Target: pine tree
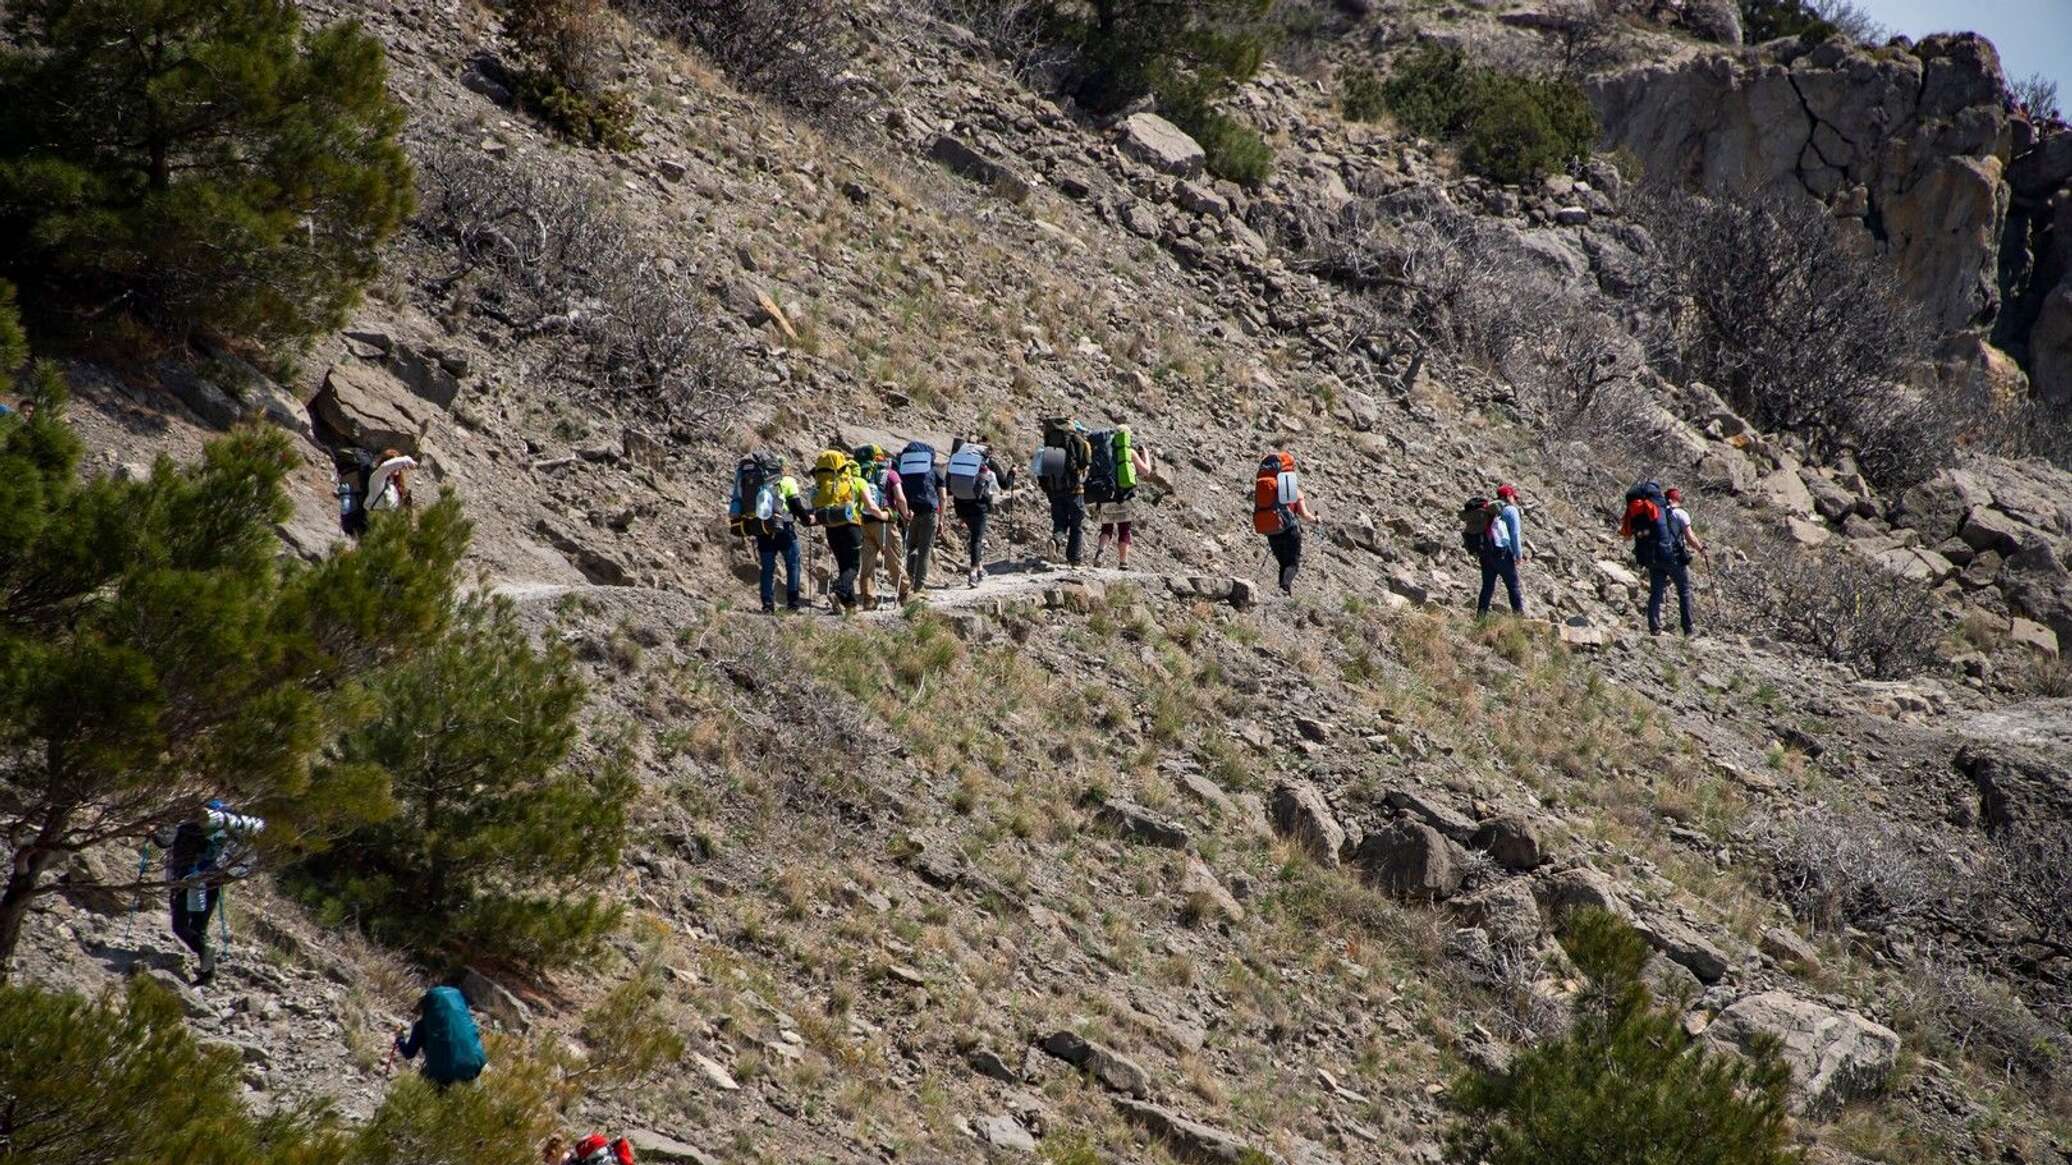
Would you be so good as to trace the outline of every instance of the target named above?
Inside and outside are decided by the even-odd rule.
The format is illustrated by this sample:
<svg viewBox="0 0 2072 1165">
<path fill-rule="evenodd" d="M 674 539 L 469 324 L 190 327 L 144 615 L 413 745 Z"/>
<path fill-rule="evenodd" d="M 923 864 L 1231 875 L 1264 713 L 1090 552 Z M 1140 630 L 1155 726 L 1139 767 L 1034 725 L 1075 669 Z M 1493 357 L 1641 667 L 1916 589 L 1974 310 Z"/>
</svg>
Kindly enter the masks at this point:
<svg viewBox="0 0 2072 1165">
<path fill-rule="evenodd" d="M 354 917 L 378 939 L 426 955 L 501 959 L 537 967 L 575 958 L 618 917 L 588 888 L 616 866 L 634 781 L 614 758 L 580 768 L 567 765 L 585 692 L 568 652 L 557 643 L 535 649 L 504 599 L 470 599 L 459 606 L 450 631 L 410 663 L 390 670 L 373 685 L 380 714 L 344 739 L 338 754 L 347 764 L 379 768 L 391 774 L 397 812 L 308 863 L 295 875 L 299 889 L 340 916 Z"/>
<path fill-rule="evenodd" d="M 318 747 L 358 721 L 364 705 L 353 694 L 365 677 L 443 630 L 467 529 L 452 499 L 381 521 L 355 549 L 337 551 L 313 567 L 282 563 L 274 527 L 291 510 L 282 485 L 295 454 L 276 430 L 244 429 L 209 444 L 198 464 L 179 468 L 163 457 L 145 482 L 79 478 L 80 443 L 62 420 L 62 387 L 46 376 L 34 418 L 0 420 L 0 757 L 0 831 L 11 859 L 0 898 L 0 976 L 4 976 L 34 898 L 52 890 L 44 876 L 57 861 L 102 843 L 145 838 L 161 826 L 189 818 L 216 795 L 270 821 L 264 840 L 287 850 L 318 842 L 386 810 L 386 778 L 377 768 L 345 761 L 318 763 Z"/>
<path fill-rule="evenodd" d="M 380 1107 L 358 1132 L 349 1161 L 350 1165 L 538 1165 L 540 1142 L 553 1130 L 558 1107 L 573 1103 L 579 1092 L 559 1082 L 547 1061 L 524 1053 L 519 1045 L 491 1036 L 487 1050 L 493 1067 L 472 1084 L 440 1090 L 416 1074 L 401 1078 L 391 1086 Z"/>
<path fill-rule="evenodd" d="M 1588 982 L 1570 1033 L 1523 1052 L 1505 1074 L 1471 1076 L 1457 1085 L 1453 1096 L 1463 1118 L 1449 1139 L 1450 1159 L 1484 1165 L 1793 1165 L 1800 1157 L 1788 1147 L 1786 1096 L 1790 1072 L 1769 1046 L 1750 1059 L 1706 1051 L 1685 1032 L 1677 1014 L 1656 1008 L 1639 976 L 1649 948 L 1632 929 L 1603 911 L 1583 911 L 1571 919 L 1562 940 Z"/>
<path fill-rule="evenodd" d="M 291 1111 L 263 1121 L 254 1120 L 239 1101 L 238 1064 L 228 1051 L 199 1048 L 185 1026 L 177 999 L 147 979 L 137 978 L 124 993 L 96 1001 L 29 988 L 0 986 L 0 1032 L 5 1034 L 6 1055 L 0 1057 L 0 1159 L 84 1165 L 335 1165 L 348 1146 L 319 1119 Z"/>
<path fill-rule="evenodd" d="M 376 270 L 382 243 L 410 212 L 413 178 L 396 139 L 403 113 L 384 91 L 386 68 L 380 44 L 351 22 L 306 34 L 293 0 L 20 0 L 7 6 L 0 46 L 0 271 L 79 324 L 127 318 L 178 336 L 199 328 L 262 339 L 303 336 L 337 324 Z"/>
</svg>

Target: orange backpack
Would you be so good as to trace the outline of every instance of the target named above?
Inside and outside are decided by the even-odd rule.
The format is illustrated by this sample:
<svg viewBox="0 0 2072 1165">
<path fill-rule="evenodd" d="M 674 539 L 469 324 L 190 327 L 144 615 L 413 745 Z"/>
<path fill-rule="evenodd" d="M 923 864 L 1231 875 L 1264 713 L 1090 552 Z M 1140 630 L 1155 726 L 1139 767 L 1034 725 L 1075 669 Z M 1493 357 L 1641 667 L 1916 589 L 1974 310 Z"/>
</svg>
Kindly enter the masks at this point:
<svg viewBox="0 0 2072 1165">
<path fill-rule="evenodd" d="M 1291 454 L 1283 451 L 1267 455 L 1260 463 L 1255 481 L 1254 527 L 1258 534 L 1270 536 L 1281 533 L 1290 527 L 1294 520 L 1290 508 L 1296 498 L 1281 496 L 1281 475 L 1295 473 L 1295 463 Z"/>
</svg>

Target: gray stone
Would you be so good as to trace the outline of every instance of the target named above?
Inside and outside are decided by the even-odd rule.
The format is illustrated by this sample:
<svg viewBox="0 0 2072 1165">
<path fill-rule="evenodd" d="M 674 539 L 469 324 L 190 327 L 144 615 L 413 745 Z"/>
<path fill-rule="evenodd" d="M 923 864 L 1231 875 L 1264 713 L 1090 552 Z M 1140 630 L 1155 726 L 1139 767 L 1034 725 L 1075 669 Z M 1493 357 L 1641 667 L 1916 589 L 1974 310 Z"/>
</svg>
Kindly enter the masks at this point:
<svg viewBox="0 0 2072 1165">
<path fill-rule="evenodd" d="M 1422 901 L 1445 900 L 1460 889 L 1464 876 L 1460 847 L 1434 828 L 1417 822 L 1400 820 L 1363 837 L 1352 858 L 1366 879 L 1404 898 Z"/>
<path fill-rule="evenodd" d="M 1020 202 L 1030 194 L 1028 182 L 1005 163 L 952 135 L 937 135 L 927 152 L 930 158 L 961 176 L 988 186 L 1012 201 Z"/>
<path fill-rule="evenodd" d="M 1176 189 L 1176 199 L 1183 208 L 1192 213 L 1219 218 L 1230 213 L 1230 202 L 1213 190 L 1196 182 L 1181 182 Z"/>
<path fill-rule="evenodd" d="M 1188 831 L 1178 824 L 1159 816 L 1143 806 L 1121 798 L 1108 798 L 1096 808 L 1095 817 L 1099 822 L 1129 839 L 1166 848 L 1185 848 L 1189 841 Z"/>
<path fill-rule="evenodd" d="M 1036 1149 L 1036 1141 L 1030 1134 L 1014 1117 L 1002 1113 L 981 1118 L 974 1124 L 979 1139 L 997 1149 L 1031 1155 Z"/>
<path fill-rule="evenodd" d="M 1153 113 L 1143 112 L 1126 117 L 1118 127 L 1118 143 L 1125 154 L 1155 169 L 1184 178 L 1190 178 L 1201 173 L 1207 156 L 1201 146 L 1176 126 Z"/>
<path fill-rule="evenodd" d="M 1178 1161 L 1206 1165 L 1242 1165 L 1247 1162 L 1263 1161 L 1285 1165 L 1283 1158 L 1261 1147 L 1250 1144 L 1232 1135 L 1159 1106 L 1138 1101 L 1124 1100 L 1116 1103 L 1124 1115 L 1162 1142 Z"/>
<path fill-rule="evenodd" d="M 2015 617 L 2010 620 L 2009 637 L 2011 642 L 2024 646 L 2049 658 L 2055 658 L 2059 655 L 2060 643 L 2057 633 L 2049 627 L 2025 618 Z"/>
<path fill-rule="evenodd" d="M 1732 0 L 1686 0 L 1683 12 L 1684 25 L 1698 38 L 1722 45 L 1738 45 L 1744 42 L 1739 10 Z"/>
<path fill-rule="evenodd" d="M 1830 1116 L 1851 1100 L 1870 1096 L 1880 1091 L 1896 1064 L 1901 1045 L 1898 1035 L 1854 1012 L 1842 1011 L 1776 990 L 1742 999 L 1725 1009 L 1706 1031 L 1705 1039 L 1715 1047 L 1749 1052 L 1759 1036 L 1778 1039 L 1782 1056 L 1793 1072 L 1791 1106 L 1797 1114 L 1815 1118 Z"/>
<path fill-rule="evenodd" d="M 1150 1077 L 1142 1067 L 1113 1049 L 1102 1044 L 1090 1041 L 1068 1030 L 1060 1030 L 1044 1038 L 1039 1045 L 1046 1053 L 1080 1069 L 1111 1091 L 1138 1098 L 1148 1097 L 1150 1091 Z"/>
<path fill-rule="evenodd" d="M 636 1160 L 644 1163 L 650 1161 L 661 1162 L 667 1165 L 719 1165 L 719 1160 L 680 1140 L 647 1129 L 635 1129 L 625 1135 L 635 1151 Z"/>
<path fill-rule="evenodd" d="M 1467 895 L 1453 899 L 1449 905 L 1463 925 L 1483 929 L 1497 945 L 1517 949 L 1529 948 L 1536 944 L 1544 928 L 1544 919 L 1527 879 L 1507 879 L 1498 880 Z"/>
<path fill-rule="evenodd" d="M 1434 828 L 1452 840 L 1464 843 L 1475 833 L 1476 823 L 1441 797 L 1421 790 L 1399 788 L 1387 790 L 1383 797 L 1384 804 L 1396 811 L 1407 814 Z"/>
<path fill-rule="evenodd" d="M 966 1058 L 966 1062 L 975 1072 L 1004 1083 L 1019 1084 L 1023 1078 L 1004 1059 L 990 1049 L 981 1047 L 970 1052 Z"/>
<path fill-rule="evenodd" d="M 1225 888 L 1212 870 L 1198 858 L 1188 855 L 1181 877 L 1179 890 L 1190 911 L 1231 922 L 1241 922 L 1245 912 L 1235 897 Z"/>
<path fill-rule="evenodd" d="M 388 351 L 388 368 L 412 393 L 442 409 L 450 408 L 459 393 L 459 381 L 435 355 L 401 343 L 394 343 Z"/>
<path fill-rule="evenodd" d="M 386 370 L 364 364 L 335 364 L 327 371 L 322 387 L 312 403 L 312 411 L 327 430 L 352 445 L 375 453 L 392 447 L 407 455 L 416 455 L 433 411 L 429 403 L 421 402 Z"/>
<path fill-rule="evenodd" d="M 1503 814 L 1480 825 L 1467 843 L 1473 848 L 1485 851 L 1503 868 L 1514 872 L 1531 870 L 1544 862 L 1545 856 L 1535 827 L 1529 820 L 1518 814 Z"/>
<path fill-rule="evenodd" d="M 1601 909 L 1630 921 L 1633 913 L 1609 877 L 1596 869 L 1586 866 L 1578 866 L 1540 875 L 1535 886 L 1535 895 L 1547 912 L 1557 917 L 1568 911 L 1578 909 Z"/>
<path fill-rule="evenodd" d="M 453 983 L 461 992 L 471 1008 L 495 1021 L 507 1030 L 522 1033 L 531 1029 L 532 1019 L 529 1008 L 513 993 L 500 984 L 472 968 L 463 971 Z"/>
<path fill-rule="evenodd" d="M 1818 953 L 1811 944 L 1795 932 L 1781 927 L 1772 926 L 1764 929 L 1759 937 L 1758 950 L 1783 964 L 1811 969 L 1819 965 Z"/>
<path fill-rule="evenodd" d="M 1692 972 L 1700 981 L 1709 985 L 1720 981 L 1731 967 L 1731 962 L 1725 952 L 1691 927 L 1667 915 L 1656 914 L 1643 917 L 1635 923 L 1635 930 L 1654 947 L 1666 956 Z"/>
<path fill-rule="evenodd" d="M 2039 533 L 1999 510 L 1976 505 L 1965 514 L 1958 535 L 1965 543 L 1976 551 L 1996 551 L 2006 556 L 2016 553 L 2027 542 L 2039 537 Z"/>
<path fill-rule="evenodd" d="M 189 369 L 175 366 L 167 366 L 162 370 L 161 383 L 205 425 L 221 430 L 231 428 L 244 418 L 246 410 L 238 401 L 220 386 Z"/>
<path fill-rule="evenodd" d="M 1272 823 L 1277 831 L 1303 846 L 1316 860 L 1327 866 L 1337 866 L 1340 861 L 1340 852 L 1345 842 L 1345 833 L 1322 794 L 1307 781 L 1291 780 L 1278 784 L 1271 793 L 1269 808 Z"/>
</svg>

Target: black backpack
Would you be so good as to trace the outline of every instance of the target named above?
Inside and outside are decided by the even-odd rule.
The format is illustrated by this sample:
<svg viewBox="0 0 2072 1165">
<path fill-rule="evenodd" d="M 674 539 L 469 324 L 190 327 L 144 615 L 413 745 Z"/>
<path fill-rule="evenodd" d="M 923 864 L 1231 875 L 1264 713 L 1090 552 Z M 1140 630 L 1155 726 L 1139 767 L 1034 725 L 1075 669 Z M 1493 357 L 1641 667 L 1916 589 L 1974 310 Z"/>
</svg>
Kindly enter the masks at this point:
<svg viewBox="0 0 2072 1165">
<path fill-rule="evenodd" d="M 1650 567 L 1660 558 L 1673 555 L 1667 512 L 1668 503 L 1659 483 L 1649 480 L 1634 484 L 1626 493 L 1623 524 L 1633 531 L 1633 558 L 1638 566 Z M 1641 502 L 1652 508 L 1652 517 L 1647 516 L 1637 508 Z"/>
<path fill-rule="evenodd" d="M 730 515 L 730 527 L 737 536 L 771 535 L 775 533 L 776 520 L 763 520 L 757 514 L 757 502 L 764 485 L 780 472 L 781 463 L 773 456 L 764 452 L 755 452 L 741 459 L 736 468 L 735 487 L 739 510 Z"/>
<path fill-rule="evenodd" d="M 1114 453 L 1115 435 L 1114 430 L 1099 430 L 1088 437 L 1091 453 L 1084 489 L 1085 500 L 1094 503 L 1108 503 L 1120 500 Z"/>
<path fill-rule="evenodd" d="M 367 528 L 367 492 L 375 457 L 367 450 L 348 447 L 334 450 L 335 493 L 339 503 L 339 517 L 343 532 L 357 536 Z"/>
<path fill-rule="evenodd" d="M 1478 559 L 1488 555 L 1494 549 L 1489 533 L 1489 528 L 1500 512 L 1500 505 L 1480 495 L 1468 498 L 1460 510 L 1461 538 L 1463 548 Z"/>
</svg>

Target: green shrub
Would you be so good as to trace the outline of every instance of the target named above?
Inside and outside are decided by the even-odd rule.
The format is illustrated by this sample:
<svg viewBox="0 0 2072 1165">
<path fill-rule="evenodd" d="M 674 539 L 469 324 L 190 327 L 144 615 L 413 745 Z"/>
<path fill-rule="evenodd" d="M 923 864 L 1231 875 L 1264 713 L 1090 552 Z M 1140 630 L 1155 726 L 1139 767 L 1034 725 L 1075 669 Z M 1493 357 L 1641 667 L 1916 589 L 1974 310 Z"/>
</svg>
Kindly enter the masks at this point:
<svg viewBox="0 0 2072 1165">
<path fill-rule="evenodd" d="M 1740 9 L 1744 43 L 1758 44 L 1779 38 L 1809 36 L 1816 40 L 1825 40 L 1839 32 L 1837 25 L 1823 18 L 1804 0 L 1741 0 Z"/>
<path fill-rule="evenodd" d="M 1788 1145 L 1789 1125 L 1786 1104 L 1789 1070 L 1768 1045 L 1748 1059 L 1706 1051 L 1685 1033 L 1679 1015 L 1655 1008 L 1639 976 L 1649 948 L 1630 928 L 1603 911 L 1583 911 L 1567 919 L 1562 943 L 1588 980 L 1572 1030 L 1566 1035 L 1522 1052 L 1505 1074 L 1467 1076 L 1453 1090 L 1462 1117 L 1447 1140 L 1451 1160 L 1489 1165 L 1658 1165 L 1664 1161 L 1716 1165 L 1789 1165 L 1801 1159 Z"/>
<path fill-rule="evenodd" d="M 1161 106 L 1166 116 L 1198 142 L 1205 152 L 1205 167 L 1211 174 L 1245 185 L 1258 185 L 1271 171 L 1273 152 L 1257 131 L 1245 123 L 1213 107 L 1197 93 L 1186 93 Z"/>
<path fill-rule="evenodd" d="M 557 643 L 535 649 L 505 599 L 468 599 L 456 607 L 450 629 L 414 658 L 386 669 L 371 685 L 379 711 L 372 722 L 345 737 L 337 749 L 340 763 L 389 773 L 394 811 L 386 820 L 359 829 L 294 872 L 289 884 L 332 916 L 352 918 L 374 938 L 423 956 L 496 959 L 532 968 L 559 965 L 585 954 L 618 918 L 591 888 L 616 867 L 635 783 L 615 756 L 581 766 L 567 765 L 585 692 L 568 651 Z"/>
<path fill-rule="evenodd" d="M 519 1044 L 492 1036 L 486 1041 L 490 1064 L 475 1082 L 441 1090 L 415 1073 L 401 1077 L 391 1085 L 380 1106 L 355 1137 L 348 1165 L 539 1165 L 539 1146 L 556 1128 L 559 1108 L 573 1097 L 548 1063 L 526 1052 Z"/>
<path fill-rule="evenodd" d="M 614 149 L 631 148 L 632 100 L 607 82 L 607 39 L 603 25 L 604 0 L 514 0 L 506 14 L 506 28 L 524 63 L 517 79 L 517 94 L 524 103 L 565 135 L 585 145 Z"/>
<path fill-rule="evenodd" d="M 1378 74 L 1370 68 L 1357 68 L 1345 73 L 1340 82 L 1340 105 L 1345 117 L 1356 122 L 1373 122 L 1379 120 L 1388 107 L 1383 84 Z"/>
<path fill-rule="evenodd" d="M 131 980 L 125 992 L 95 1000 L 29 988 L 0 987 L 0 1039 L 7 1051 L 0 1059 L 0 1160 L 132 1165 L 337 1165 L 345 1142 L 314 1116 L 290 1111 L 260 1122 L 240 1105 L 239 1061 L 226 1050 L 200 1048 L 186 1028 L 179 1003 L 168 991 L 142 977 Z"/>
<path fill-rule="evenodd" d="M 386 68 L 380 43 L 350 21 L 311 33 L 303 29 L 298 6 L 278 0 L 22 0 L 7 14 L 9 36 L 0 42 L 0 272 L 18 283 L 38 311 L 90 331 L 136 325 L 181 336 L 200 328 L 267 340 L 305 336 L 340 324 L 377 268 L 382 245 L 410 213 L 414 180 L 396 139 L 404 114 L 385 91 Z"/>
<path fill-rule="evenodd" d="M 1459 49 L 1426 44 L 1400 61 L 1380 90 L 1381 101 L 1404 128 L 1418 135 L 1460 142 L 1463 163 L 1470 171 L 1502 183 L 1522 183 L 1565 168 L 1588 154 L 1599 134 L 1599 124 L 1584 92 L 1570 81 L 1529 77 L 1471 66 Z"/>
</svg>

